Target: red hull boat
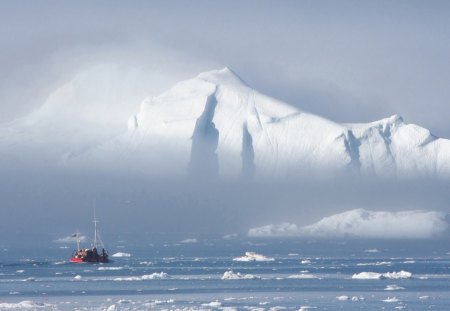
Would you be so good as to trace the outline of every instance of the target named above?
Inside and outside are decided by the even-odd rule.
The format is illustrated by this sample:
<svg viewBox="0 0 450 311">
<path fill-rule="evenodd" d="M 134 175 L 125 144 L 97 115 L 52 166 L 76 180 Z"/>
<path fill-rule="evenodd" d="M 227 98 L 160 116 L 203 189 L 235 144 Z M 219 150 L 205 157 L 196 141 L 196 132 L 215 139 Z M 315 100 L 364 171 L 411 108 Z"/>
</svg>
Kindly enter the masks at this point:
<svg viewBox="0 0 450 311">
<path fill-rule="evenodd" d="M 88 248 L 84 249 L 80 248 L 80 237 L 79 233 L 76 233 L 75 236 L 77 240 L 77 248 L 70 259 L 70 262 L 75 263 L 105 263 L 109 262 L 108 254 L 105 249 L 97 228 L 97 221 L 94 214 L 94 239 L 93 243 L 92 248 Z M 98 246 L 101 246 L 102 250 L 101 252 L 98 252 Z"/>
</svg>

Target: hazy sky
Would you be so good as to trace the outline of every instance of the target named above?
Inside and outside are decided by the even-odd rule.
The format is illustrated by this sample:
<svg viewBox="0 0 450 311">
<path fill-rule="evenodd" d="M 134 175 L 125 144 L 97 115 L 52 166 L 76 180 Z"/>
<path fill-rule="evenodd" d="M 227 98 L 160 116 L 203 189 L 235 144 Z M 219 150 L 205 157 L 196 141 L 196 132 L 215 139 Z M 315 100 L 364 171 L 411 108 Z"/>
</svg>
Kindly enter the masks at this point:
<svg viewBox="0 0 450 311">
<path fill-rule="evenodd" d="M 450 138 L 450 1 L 320 1 L 303 1 L 0 1 L 0 123 L 10 121 L 40 107 L 54 90 L 77 77 L 85 77 L 79 89 L 91 92 L 76 95 L 83 99 L 101 89 L 110 95 L 99 95 L 97 114 L 103 113 L 102 122 L 121 123 L 125 129 L 129 116 L 138 109 L 140 101 L 148 95 L 157 95 L 181 80 L 193 77 L 201 72 L 229 66 L 253 88 L 306 110 L 340 122 L 368 122 L 395 114 L 401 114 L 405 121 L 422 125 L 438 136 Z M 54 229 L 49 235 L 70 233 L 76 223 L 86 222 L 88 228 L 94 200 L 103 216 L 106 230 L 151 231 L 193 231 L 226 233 L 245 232 L 248 228 L 287 220 L 304 225 L 336 212 L 361 207 L 377 210 L 426 209 L 448 212 L 449 193 L 445 182 L 418 181 L 413 183 L 343 183 L 338 187 L 335 182 L 311 185 L 307 182 L 287 181 L 281 184 L 244 184 L 223 182 L 193 185 L 189 182 L 152 180 L 147 177 L 126 175 L 118 176 L 101 175 L 87 176 L 86 172 L 65 175 L 58 172 L 38 171 L 31 174 L 25 167 L 21 173 L 14 167 L 8 172 L 3 169 L 0 184 L 0 233 L 12 236 L 17 233 L 46 233 L 49 225 Z M 68 107 L 69 113 L 78 107 Z"/>
<path fill-rule="evenodd" d="M 158 94 L 176 82 L 196 75 L 202 71 L 229 66 L 254 88 L 304 109 L 338 121 L 353 122 L 370 121 L 398 113 L 407 121 L 423 125 L 439 136 L 450 137 L 450 90 L 448 86 L 450 79 L 450 3 L 445 1 L 227 1 L 222 3 L 206 1 L 104 1 L 88 2 L 58 1 L 3 1 L 0 5 L 0 72 L 0 121 L 8 121 L 42 104 L 48 94 L 59 85 L 72 79 L 75 74 L 97 64 L 110 63 L 141 68 L 148 76 L 148 94 Z"/>
</svg>

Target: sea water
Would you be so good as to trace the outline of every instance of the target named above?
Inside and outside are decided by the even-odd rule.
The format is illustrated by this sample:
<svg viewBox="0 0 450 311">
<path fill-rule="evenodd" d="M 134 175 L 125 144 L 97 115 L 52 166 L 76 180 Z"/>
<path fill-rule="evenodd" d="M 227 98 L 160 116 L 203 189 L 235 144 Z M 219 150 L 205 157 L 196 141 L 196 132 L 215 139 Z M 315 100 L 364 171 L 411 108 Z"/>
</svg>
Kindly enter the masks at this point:
<svg viewBox="0 0 450 311">
<path fill-rule="evenodd" d="M 157 241 L 128 242 L 123 239 L 112 243 L 108 249 L 111 255 L 116 253 L 121 257 L 111 257 L 112 262 L 105 264 L 73 264 L 68 262 L 74 245 L 50 243 L 47 247 L 16 248 L 3 244 L 0 253 L 0 309 L 29 310 L 269 310 L 450 310 L 450 241 L 410 240 L 403 241 L 347 240 L 263 240 L 207 238 L 192 238 L 176 241 L 162 238 Z M 257 260 L 236 260 L 250 251 L 263 255 Z"/>
</svg>

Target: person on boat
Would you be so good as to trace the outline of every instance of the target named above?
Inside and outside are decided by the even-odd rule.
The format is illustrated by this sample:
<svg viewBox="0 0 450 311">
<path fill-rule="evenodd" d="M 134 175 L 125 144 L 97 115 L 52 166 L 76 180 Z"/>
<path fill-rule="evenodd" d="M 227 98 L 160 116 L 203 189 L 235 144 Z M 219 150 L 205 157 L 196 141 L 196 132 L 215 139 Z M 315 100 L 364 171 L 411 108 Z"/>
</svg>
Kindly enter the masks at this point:
<svg viewBox="0 0 450 311">
<path fill-rule="evenodd" d="M 102 257 L 106 257 L 106 253 L 104 248 L 102 248 Z"/>
</svg>

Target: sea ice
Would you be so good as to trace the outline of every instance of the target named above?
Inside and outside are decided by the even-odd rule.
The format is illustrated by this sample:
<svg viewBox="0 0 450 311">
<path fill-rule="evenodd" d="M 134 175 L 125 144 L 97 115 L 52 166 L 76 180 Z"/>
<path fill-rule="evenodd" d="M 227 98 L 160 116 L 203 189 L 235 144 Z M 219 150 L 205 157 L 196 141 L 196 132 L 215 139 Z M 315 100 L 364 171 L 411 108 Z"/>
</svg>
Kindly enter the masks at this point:
<svg viewBox="0 0 450 311">
<path fill-rule="evenodd" d="M 372 279 L 401 279 L 410 278 L 412 277 L 412 273 L 403 270 L 399 272 L 375 273 L 377 272 L 362 272 L 357 274 L 353 274 L 352 279 L 367 279 L 365 280 Z"/>
<path fill-rule="evenodd" d="M 344 295 L 336 297 L 336 299 L 342 301 L 346 301 L 350 299 L 350 297 L 346 295 Z"/>
<path fill-rule="evenodd" d="M 0 303 L 0 309 L 11 310 L 18 309 L 16 310 L 33 309 L 49 309 L 52 305 L 45 303 L 41 303 L 30 301 L 20 301 L 22 302 L 14 303 Z"/>
<path fill-rule="evenodd" d="M 185 239 L 181 241 L 180 242 L 180 243 L 187 244 L 198 243 L 198 240 L 195 238 L 188 238 L 186 239 Z"/>
<path fill-rule="evenodd" d="M 389 297 L 381 301 L 391 303 L 393 303 L 401 301 L 397 298 L 395 297 L 390 298 L 392 297 Z"/>
<path fill-rule="evenodd" d="M 291 275 L 287 277 L 290 279 L 318 279 L 318 277 L 314 275 L 310 274 L 294 274 L 296 275 Z"/>
<path fill-rule="evenodd" d="M 114 254 L 113 253 L 112 257 L 131 257 L 131 254 L 129 253 L 122 252 L 118 252 Z"/>
<path fill-rule="evenodd" d="M 362 273 L 354 274 L 353 273 L 352 279 L 359 279 L 363 280 L 376 279 L 382 279 L 383 277 L 384 276 L 380 273 L 370 272 L 360 272 Z"/>
<path fill-rule="evenodd" d="M 231 271 L 226 271 L 221 278 L 223 280 L 235 280 L 252 279 L 259 279 L 260 277 L 250 274 L 242 274 L 238 272 L 236 273 L 230 270 Z"/>
<path fill-rule="evenodd" d="M 166 279 L 169 277 L 167 273 L 163 272 L 159 272 L 161 273 L 153 273 L 149 275 L 135 276 L 123 277 L 119 277 L 112 279 L 115 281 L 136 281 L 151 280 L 162 279 Z"/>
<path fill-rule="evenodd" d="M 216 308 L 221 307 L 222 303 L 221 305 L 221 302 L 220 302 L 216 300 L 217 301 L 213 301 L 209 303 L 206 303 L 202 304 L 202 306 Z"/>
<path fill-rule="evenodd" d="M 387 285 L 385 289 L 383 290 L 389 291 L 404 290 L 405 288 L 394 284 L 392 285 Z"/>
<path fill-rule="evenodd" d="M 267 257 L 261 254 L 260 254 L 253 252 L 246 252 L 244 256 L 235 258 L 232 260 L 234 261 L 248 262 L 253 261 L 273 261 L 276 259 L 268 257 Z"/>
</svg>

